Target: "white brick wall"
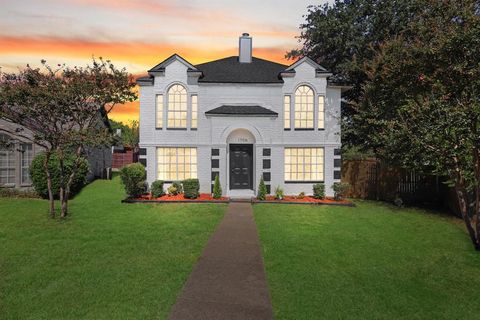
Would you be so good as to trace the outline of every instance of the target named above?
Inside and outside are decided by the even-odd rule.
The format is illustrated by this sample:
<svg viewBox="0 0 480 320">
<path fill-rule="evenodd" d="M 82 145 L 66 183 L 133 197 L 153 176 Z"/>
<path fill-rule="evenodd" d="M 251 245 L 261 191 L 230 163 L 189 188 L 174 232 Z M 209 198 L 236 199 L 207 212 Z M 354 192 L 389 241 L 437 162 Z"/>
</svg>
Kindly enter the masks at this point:
<svg viewBox="0 0 480 320">
<path fill-rule="evenodd" d="M 166 67 L 165 76 L 157 76 L 153 86 L 141 86 L 140 91 L 140 147 L 147 149 L 147 177 L 149 184 L 156 179 L 156 146 L 186 146 L 197 147 L 198 176 L 202 192 L 210 193 L 211 183 L 211 148 L 218 148 L 220 152 L 220 180 L 224 194 L 228 194 L 227 167 L 227 139 L 230 133 L 237 129 L 246 129 L 255 137 L 254 158 L 254 189 L 257 188 L 262 172 L 263 148 L 271 148 L 271 191 L 277 186 L 283 187 L 286 194 L 297 194 L 302 191 L 308 194 L 312 194 L 312 184 L 285 184 L 283 171 L 284 165 L 283 147 L 324 147 L 324 173 L 327 195 L 332 196 L 334 148 L 340 148 L 340 89 L 327 87 L 326 77 L 316 77 L 314 67 L 307 63 L 302 63 L 295 68 L 296 73 L 294 77 L 285 78 L 283 84 L 215 84 L 197 83 L 196 79 L 187 75 L 187 66 L 176 60 Z M 285 131 L 283 127 L 283 95 L 288 94 L 293 95 L 297 87 L 302 84 L 308 84 L 315 92 L 315 96 L 325 95 L 325 129 L 309 131 Z M 180 83 L 187 88 L 188 96 L 198 93 L 198 130 L 165 130 L 167 103 L 167 99 L 164 99 L 164 128 L 160 130 L 155 128 L 155 94 L 164 94 L 173 83 Z M 262 106 L 278 113 L 278 117 L 231 117 L 205 116 L 205 112 L 225 104 L 253 104 Z M 315 114 L 315 127 L 317 124 L 317 114 Z M 316 97 L 315 104 L 319 103 Z"/>
</svg>

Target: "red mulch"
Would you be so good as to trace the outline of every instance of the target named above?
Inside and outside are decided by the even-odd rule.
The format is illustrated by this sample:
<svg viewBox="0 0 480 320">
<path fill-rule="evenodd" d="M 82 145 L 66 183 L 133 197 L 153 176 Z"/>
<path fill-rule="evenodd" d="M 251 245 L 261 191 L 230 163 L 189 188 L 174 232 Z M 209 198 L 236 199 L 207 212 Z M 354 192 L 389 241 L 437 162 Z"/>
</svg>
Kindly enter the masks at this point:
<svg viewBox="0 0 480 320">
<path fill-rule="evenodd" d="M 150 194 L 142 196 L 136 199 L 140 200 L 150 200 L 169 201 L 173 201 L 171 202 L 180 201 L 224 201 L 229 199 L 226 197 L 222 197 L 218 199 L 213 198 L 212 194 L 201 193 L 198 198 L 194 199 L 189 199 L 184 197 L 184 194 L 172 195 L 166 195 L 159 197 L 155 198 L 150 195 Z"/>
<path fill-rule="evenodd" d="M 326 197 L 325 199 L 317 199 L 311 196 L 305 196 L 302 198 L 298 198 L 298 196 L 284 196 L 283 200 L 278 200 L 273 196 L 267 196 L 265 201 L 273 201 L 281 203 L 282 202 L 289 202 L 310 203 L 337 203 L 350 204 L 350 202 L 346 200 L 334 200 L 334 199 L 330 197 Z"/>
</svg>

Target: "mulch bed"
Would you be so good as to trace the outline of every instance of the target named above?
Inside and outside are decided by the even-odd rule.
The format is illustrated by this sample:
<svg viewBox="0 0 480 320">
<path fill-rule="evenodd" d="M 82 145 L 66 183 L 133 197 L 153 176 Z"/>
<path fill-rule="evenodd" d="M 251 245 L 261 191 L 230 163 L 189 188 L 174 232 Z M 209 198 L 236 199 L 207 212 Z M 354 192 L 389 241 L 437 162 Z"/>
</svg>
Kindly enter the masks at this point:
<svg viewBox="0 0 480 320">
<path fill-rule="evenodd" d="M 218 199 L 213 198 L 211 194 L 201 193 L 198 198 L 194 199 L 184 198 L 184 194 L 172 195 L 165 195 L 160 197 L 154 198 L 150 194 L 144 195 L 138 198 L 130 199 L 126 199 L 122 202 L 132 203 L 143 202 L 148 202 L 165 203 L 170 202 L 185 203 L 189 202 L 194 203 L 225 203 L 229 202 L 229 198 L 225 197 L 222 197 Z"/>
<path fill-rule="evenodd" d="M 255 199 L 251 202 L 256 203 L 272 203 L 295 204 L 308 204 L 329 205 L 352 206 L 355 204 L 347 200 L 335 200 L 332 198 L 327 197 L 324 199 L 317 199 L 311 196 L 305 196 L 301 198 L 297 196 L 284 196 L 283 200 L 278 200 L 273 196 L 267 196 L 265 200 L 261 200 Z"/>
<path fill-rule="evenodd" d="M 129 203 L 227 203 L 231 201 L 228 197 L 224 197 L 217 199 L 213 198 L 211 194 L 201 193 L 197 199 L 189 199 L 184 197 L 184 194 L 172 195 L 165 195 L 161 197 L 154 198 L 149 193 L 138 198 L 131 198 L 123 200 L 122 202 Z M 332 198 L 316 199 L 311 196 L 304 196 L 302 199 L 297 196 L 285 196 L 282 200 L 278 200 L 273 196 L 267 196 L 265 200 L 259 200 L 255 198 L 250 199 L 252 203 L 268 203 L 291 204 L 300 204 L 323 205 L 355 206 L 354 204 L 347 200 L 335 200 Z"/>
</svg>

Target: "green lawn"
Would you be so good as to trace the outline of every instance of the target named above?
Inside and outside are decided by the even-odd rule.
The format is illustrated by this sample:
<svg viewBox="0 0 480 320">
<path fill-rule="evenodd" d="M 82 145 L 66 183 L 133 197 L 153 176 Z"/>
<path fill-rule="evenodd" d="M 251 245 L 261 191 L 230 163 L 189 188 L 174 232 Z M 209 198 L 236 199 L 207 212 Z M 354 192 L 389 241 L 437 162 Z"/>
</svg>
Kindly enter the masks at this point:
<svg viewBox="0 0 480 320">
<path fill-rule="evenodd" d="M 478 297 L 480 285 L 480 253 L 474 251 L 461 221 L 415 209 L 400 209 L 373 202 L 357 202 L 357 207 L 298 206 L 258 204 L 253 207 L 262 243 L 268 281 L 276 319 L 479 319 L 480 301 Z"/>
<path fill-rule="evenodd" d="M 71 216 L 65 221 L 48 219 L 47 202 L 42 200 L 8 199 L 0 198 L 0 319 L 140 319 L 165 318 L 214 228 L 223 216 L 225 205 L 209 204 L 171 204 L 165 205 L 123 204 L 119 202 L 124 196 L 118 177 L 112 181 L 97 181 L 85 188 L 71 203 Z"/>
</svg>

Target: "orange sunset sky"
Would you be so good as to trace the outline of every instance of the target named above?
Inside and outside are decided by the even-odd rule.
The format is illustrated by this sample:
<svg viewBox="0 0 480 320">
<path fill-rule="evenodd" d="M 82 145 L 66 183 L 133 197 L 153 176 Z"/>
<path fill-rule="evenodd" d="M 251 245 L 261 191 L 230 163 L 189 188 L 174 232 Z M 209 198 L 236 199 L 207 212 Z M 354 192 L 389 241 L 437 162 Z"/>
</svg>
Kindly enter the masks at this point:
<svg viewBox="0 0 480 320">
<path fill-rule="evenodd" d="M 108 58 L 118 66 L 123 66 L 135 76 L 145 74 L 147 70 L 172 54 L 177 53 L 194 64 L 237 54 L 238 36 L 245 31 L 252 35 L 255 56 L 287 64 L 293 63 L 284 59 L 285 52 L 299 46 L 296 36 L 300 34 L 299 26 L 304 20 L 308 5 L 319 5 L 326 1 L 289 1 L 259 0 L 235 1 L 203 0 L 190 1 L 168 0 L 33 0 L 0 0 L 0 67 L 7 72 L 15 71 L 27 64 L 34 66 L 40 65 L 40 60 L 45 59 L 51 64 L 86 65 L 93 55 Z M 110 118 L 125 122 L 132 119 L 138 119 L 138 101 L 127 105 L 119 106 L 110 114 Z"/>
</svg>

